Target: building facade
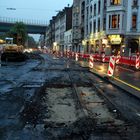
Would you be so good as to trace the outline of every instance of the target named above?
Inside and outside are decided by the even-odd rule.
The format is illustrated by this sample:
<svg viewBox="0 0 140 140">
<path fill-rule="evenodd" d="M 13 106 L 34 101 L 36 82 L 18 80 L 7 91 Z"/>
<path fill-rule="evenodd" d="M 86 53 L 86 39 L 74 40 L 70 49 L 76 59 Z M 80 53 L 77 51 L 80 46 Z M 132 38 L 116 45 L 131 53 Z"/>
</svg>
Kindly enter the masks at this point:
<svg viewBox="0 0 140 140">
<path fill-rule="evenodd" d="M 130 55 L 139 51 L 140 51 L 140 20 L 140 0 L 85 0 L 85 12 L 81 12 L 81 18 L 85 13 L 84 24 L 84 39 L 82 44 L 85 46 L 86 50 L 85 52 L 90 53 L 100 53 L 98 54 L 104 53 L 107 55 L 115 54 L 114 55 L 120 54 L 126 56 Z"/>
<path fill-rule="evenodd" d="M 106 40 L 105 30 L 106 20 L 106 1 L 104 0 L 85 0 L 85 4 L 82 3 L 82 7 L 81 5 L 82 8 L 84 4 L 85 6 L 85 12 L 81 12 L 81 13 L 85 13 L 84 24 L 84 39 L 82 41 L 82 45 L 83 45 L 85 49 L 85 53 L 100 53 L 104 51 Z M 83 16 L 82 14 L 81 16 Z"/>
<path fill-rule="evenodd" d="M 53 42 L 55 42 L 55 16 L 53 17 L 52 18 L 50 21 L 49 25 L 47 27 L 46 34 L 45 43 L 47 47 L 51 50 L 53 50 Z"/>
<path fill-rule="evenodd" d="M 72 28 L 72 7 L 66 7 L 56 15 L 55 22 L 55 43 L 54 41 L 53 46 L 54 50 L 59 51 L 64 51 L 64 44 L 65 46 L 64 41 L 64 36 L 65 32 Z"/>
<path fill-rule="evenodd" d="M 73 42 L 72 51 L 79 52 L 81 52 L 81 37 L 80 22 L 80 8 L 81 0 L 73 0 L 72 13 L 72 32 L 73 36 L 72 34 L 73 37 L 72 42 Z"/>
<path fill-rule="evenodd" d="M 129 56 L 135 54 L 140 51 L 140 0 L 73 0 L 73 4 L 72 7 L 68 7 L 58 13 L 55 17 L 54 24 L 55 22 L 55 40 L 53 40 L 53 47 L 63 51 L 66 45 L 65 38 L 65 32 L 72 28 L 72 45 L 71 50 L 77 52 L 92 53 L 96 53 L 100 54 L 104 53 L 107 55 L 115 54 L 114 55 L 120 54 L 124 56 Z M 73 11 L 69 12 L 68 13 L 68 9 Z M 53 37 L 48 34 L 51 38 Z M 51 43 L 52 45 L 52 40 Z"/>
<path fill-rule="evenodd" d="M 128 0 L 127 3 L 127 8 L 126 12 L 127 11 L 126 15 L 127 19 L 126 17 L 126 24 L 124 25 L 128 25 L 124 27 L 126 27 L 125 42 L 124 50 L 124 54 L 127 55 L 129 54 L 130 55 L 134 53 L 140 52 L 140 0 Z"/>
<path fill-rule="evenodd" d="M 64 33 L 64 52 L 72 51 L 72 44 L 73 46 L 72 41 L 72 29 L 69 30 Z M 75 51 L 74 49 L 73 51 Z"/>
</svg>

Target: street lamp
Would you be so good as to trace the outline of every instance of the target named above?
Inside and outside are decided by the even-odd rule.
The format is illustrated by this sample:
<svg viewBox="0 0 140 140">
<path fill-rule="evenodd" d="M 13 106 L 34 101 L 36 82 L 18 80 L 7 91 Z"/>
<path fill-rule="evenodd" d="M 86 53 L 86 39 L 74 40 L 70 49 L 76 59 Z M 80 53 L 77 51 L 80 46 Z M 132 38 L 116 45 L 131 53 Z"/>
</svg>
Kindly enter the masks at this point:
<svg viewBox="0 0 140 140">
<path fill-rule="evenodd" d="M 16 10 L 16 8 L 5 8 L 8 10 Z"/>
</svg>

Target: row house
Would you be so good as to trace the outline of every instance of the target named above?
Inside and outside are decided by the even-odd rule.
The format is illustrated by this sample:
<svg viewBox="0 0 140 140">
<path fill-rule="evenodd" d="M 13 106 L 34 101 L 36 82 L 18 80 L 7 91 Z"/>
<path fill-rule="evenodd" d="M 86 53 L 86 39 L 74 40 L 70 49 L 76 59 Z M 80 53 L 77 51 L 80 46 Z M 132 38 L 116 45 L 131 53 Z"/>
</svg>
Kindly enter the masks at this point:
<svg viewBox="0 0 140 140">
<path fill-rule="evenodd" d="M 114 55 L 120 54 L 124 56 L 128 56 L 135 54 L 140 51 L 140 0 L 73 0 L 73 4 L 72 7 L 67 7 L 63 10 L 58 13 L 53 20 L 54 26 L 54 30 L 51 29 L 48 34 L 48 39 L 52 37 L 52 31 L 54 34 L 54 39 L 47 43 L 54 45 L 52 45 L 55 50 L 65 50 L 70 49 L 71 51 L 87 53 L 97 53 L 101 54 L 104 53 L 107 55 L 116 54 Z M 72 36 L 72 43 L 67 44 L 67 36 Z"/>
<path fill-rule="evenodd" d="M 139 49 L 140 39 L 139 41 L 140 35 L 140 0 L 109 0 L 111 1 L 107 1 L 107 12 L 106 10 L 107 16 L 107 20 L 106 33 L 108 36 L 108 46 L 112 52 L 116 54 L 121 53 L 121 55 L 124 55 L 129 56 L 138 52 L 140 48 Z"/>
<path fill-rule="evenodd" d="M 53 46 L 53 44 L 55 41 L 55 18 L 56 18 L 54 15 L 50 21 L 49 25 L 47 27 L 46 32 L 45 45 L 52 50 Z"/>
<path fill-rule="evenodd" d="M 45 47 L 46 46 L 50 47 L 51 43 L 50 44 L 51 40 L 51 26 L 49 26 L 51 25 L 47 26 L 46 31 L 45 43 Z"/>
<path fill-rule="evenodd" d="M 81 7 L 84 7 L 81 10 L 81 17 L 82 23 L 84 20 L 84 39 L 82 41 L 82 46 L 84 46 L 85 50 L 83 50 L 87 53 L 99 53 L 103 52 L 106 44 L 105 28 L 106 24 L 106 0 L 86 0 L 81 2 Z M 83 15 L 84 13 L 84 17 L 83 19 Z M 84 8 L 84 12 L 83 10 Z"/>
<path fill-rule="evenodd" d="M 131 55 L 131 53 L 133 53 L 140 52 L 140 0 L 128 0 L 127 3 L 127 13 L 126 18 L 127 16 L 126 20 L 127 24 L 126 25 L 128 26 L 122 25 L 126 27 L 126 33 L 124 38 L 125 40 L 124 48 L 122 48 L 122 52 L 124 49 L 124 53 L 127 54 Z"/>
<path fill-rule="evenodd" d="M 66 32 L 72 28 L 72 7 L 66 7 L 61 11 L 59 11 L 57 15 L 50 20 L 50 24 L 48 26 L 49 29 L 47 30 L 46 35 L 47 36 L 48 36 L 46 40 L 47 43 L 49 47 L 51 47 L 52 50 L 57 51 L 64 51 L 64 49 L 68 47 L 66 45 L 64 38 L 65 40 L 64 34 L 65 36 L 65 32 Z"/>
<path fill-rule="evenodd" d="M 81 16 L 80 11 L 81 7 L 80 6 L 81 0 L 73 0 L 72 13 L 72 38 L 73 36 L 72 41 L 73 43 L 72 47 L 72 51 L 79 52 L 81 52 L 81 47 L 82 49 L 81 44 L 81 35 L 80 22 L 81 24 L 80 19 L 80 14 Z"/>
<path fill-rule="evenodd" d="M 82 34 L 81 33 L 82 37 L 84 33 L 84 37 L 85 38 L 81 38 L 82 45 L 85 50 L 83 50 L 87 53 L 100 53 L 98 54 L 104 53 L 107 55 L 113 54 L 118 55 L 116 54 L 127 55 L 131 55 L 134 53 L 138 52 L 140 49 L 140 0 L 81 0 L 80 3 L 80 19 L 81 23 L 80 26 L 81 30 Z M 84 26 L 84 30 L 83 32 L 83 28 Z"/>
<path fill-rule="evenodd" d="M 64 33 L 64 52 L 73 51 L 77 51 L 75 50 L 71 50 L 73 49 L 72 46 L 73 46 L 72 41 L 72 37 L 73 33 L 72 35 L 72 29 L 69 30 Z"/>
</svg>

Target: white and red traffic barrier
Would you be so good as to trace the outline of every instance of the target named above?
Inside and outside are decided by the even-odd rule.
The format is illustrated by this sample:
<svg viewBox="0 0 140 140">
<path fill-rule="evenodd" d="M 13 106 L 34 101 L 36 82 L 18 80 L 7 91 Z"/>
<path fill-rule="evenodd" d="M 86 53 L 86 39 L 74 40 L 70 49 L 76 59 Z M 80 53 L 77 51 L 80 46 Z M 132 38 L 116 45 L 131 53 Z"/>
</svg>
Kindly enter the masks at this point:
<svg viewBox="0 0 140 140">
<path fill-rule="evenodd" d="M 67 54 L 67 58 L 70 58 L 70 52 L 68 50 Z"/>
<path fill-rule="evenodd" d="M 136 56 L 136 64 L 135 65 L 136 69 L 139 69 L 140 67 L 140 56 Z"/>
<path fill-rule="evenodd" d="M 105 62 L 105 53 L 103 53 L 102 56 L 102 62 Z"/>
<path fill-rule="evenodd" d="M 107 75 L 111 77 L 111 75 L 112 77 L 114 72 L 115 66 L 115 56 L 111 56 L 110 58 L 109 65 L 107 73 Z"/>
<path fill-rule="evenodd" d="M 61 50 L 60 55 L 60 57 L 63 57 L 63 52 Z"/>
<path fill-rule="evenodd" d="M 75 54 L 76 53 L 72 52 L 72 56 L 74 59 Z"/>
<path fill-rule="evenodd" d="M 94 58 L 91 54 L 90 56 L 89 61 L 89 67 L 92 68 L 93 68 L 94 64 Z"/>
<path fill-rule="evenodd" d="M 78 53 L 76 53 L 75 56 L 75 60 L 78 61 Z"/>
<path fill-rule="evenodd" d="M 56 55 L 56 57 L 59 57 L 59 52 L 57 50 Z"/>
<path fill-rule="evenodd" d="M 116 64 L 119 64 L 121 56 L 119 55 L 117 55 L 116 60 Z"/>
</svg>

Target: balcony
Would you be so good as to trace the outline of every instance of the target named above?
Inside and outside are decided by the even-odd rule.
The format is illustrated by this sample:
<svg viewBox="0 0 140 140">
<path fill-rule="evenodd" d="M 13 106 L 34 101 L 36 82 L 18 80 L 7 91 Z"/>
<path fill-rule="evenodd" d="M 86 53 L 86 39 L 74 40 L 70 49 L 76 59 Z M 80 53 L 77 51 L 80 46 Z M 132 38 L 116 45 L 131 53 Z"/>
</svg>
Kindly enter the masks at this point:
<svg viewBox="0 0 140 140">
<path fill-rule="evenodd" d="M 125 30 L 123 29 L 108 29 L 107 28 L 106 33 L 111 35 L 114 34 L 125 34 Z"/>
</svg>

